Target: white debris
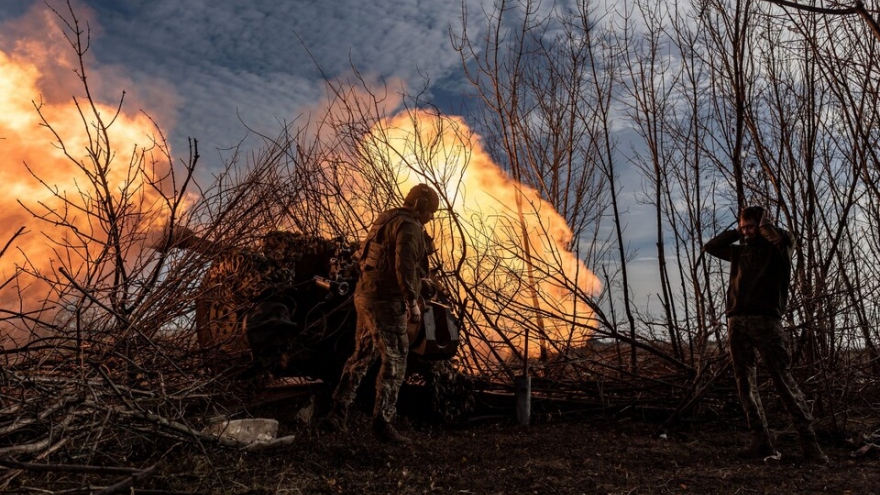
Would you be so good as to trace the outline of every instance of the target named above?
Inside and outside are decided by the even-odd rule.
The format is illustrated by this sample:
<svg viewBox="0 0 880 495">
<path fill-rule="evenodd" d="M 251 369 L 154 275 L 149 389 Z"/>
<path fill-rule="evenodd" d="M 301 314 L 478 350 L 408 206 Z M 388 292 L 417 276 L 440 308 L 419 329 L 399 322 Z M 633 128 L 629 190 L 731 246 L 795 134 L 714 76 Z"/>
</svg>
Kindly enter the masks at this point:
<svg viewBox="0 0 880 495">
<path fill-rule="evenodd" d="M 205 431 L 206 433 L 230 439 L 247 444 L 262 442 L 269 442 L 276 439 L 278 428 L 278 421 L 273 419 L 255 418 L 251 419 L 228 420 L 210 425 Z"/>
</svg>

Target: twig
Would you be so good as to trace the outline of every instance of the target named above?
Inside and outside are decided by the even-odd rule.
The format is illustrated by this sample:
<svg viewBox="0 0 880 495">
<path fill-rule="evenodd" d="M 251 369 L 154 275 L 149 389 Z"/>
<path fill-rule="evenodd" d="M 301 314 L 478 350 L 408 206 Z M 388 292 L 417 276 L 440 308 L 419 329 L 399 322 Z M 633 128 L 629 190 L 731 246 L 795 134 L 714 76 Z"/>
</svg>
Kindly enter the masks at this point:
<svg viewBox="0 0 880 495">
<path fill-rule="evenodd" d="M 0 449 L 0 456 L 16 455 L 23 454 L 31 454 L 39 452 L 45 449 L 51 444 L 51 437 L 46 437 L 41 440 L 35 442 L 24 444 L 19 444 Z"/>
<path fill-rule="evenodd" d="M 2 478 L 0 478 L 0 489 L 5 489 L 11 481 L 20 475 L 25 470 L 21 469 L 12 469 L 3 474 Z M 68 443 L 68 438 L 64 438 L 42 452 L 35 459 L 44 459 Z"/>
<path fill-rule="evenodd" d="M 17 461 L 9 458 L 0 458 L 0 466 L 38 472 L 69 472 L 84 473 L 107 474 L 138 474 L 144 470 L 136 468 L 97 466 L 68 464 L 47 464 L 24 462 Z"/>
<path fill-rule="evenodd" d="M 291 435 L 264 442 L 256 442 L 245 446 L 240 450 L 251 452 L 264 451 L 287 446 L 294 444 L 297 440 L 295 435 Z"/>
<path fill-rule="evenodd" d="M 22 234 L 25 229 L 25 227 L 20 227 L 10 238 L 5 245 L 1 251 L 0 249 L 0 257 L 2 257 L 9 247 L 14 240 Z"/>
<path fill-rule="evenodd" d="M 153 465 L 145 470 L 141 471 L 118 483 L 97 492 L 93 495 L 110 495 L 116 493 L 123 493 L 124 490 L 131 488 L 134 484 L 151 476 L 157 471 L 157 466 Z"/>
<path fill-rule="evenodd" d="M 121 414 L 144 420 L 176 432 L 186 435 L 204 442 L 218 444 L 225 447 L 236 448 L 240 448 L 247 447 L 248 443 L 235 440 L 225 437 L 206 434 L 192 428 L 186 425 L 149 412 L 135 412 L 121 412 Z"/>
</svg>

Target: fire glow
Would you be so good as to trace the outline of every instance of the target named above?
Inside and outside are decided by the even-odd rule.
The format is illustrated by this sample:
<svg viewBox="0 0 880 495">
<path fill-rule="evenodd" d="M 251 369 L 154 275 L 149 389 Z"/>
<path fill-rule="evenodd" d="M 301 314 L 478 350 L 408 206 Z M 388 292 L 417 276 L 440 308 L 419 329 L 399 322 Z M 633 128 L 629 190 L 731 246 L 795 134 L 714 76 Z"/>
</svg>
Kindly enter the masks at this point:
<svg viewBox="0 0 880 495">
<path fill-rule="evenodd" d="M 583 302 L 583 297 L 598 294 L 601 282 L 569 249 L 574 237 L 564 218 L 532 188 L 518 183 L 493 162 L 463 121 L 456 117 L 440 117 L 422 112 L 400 114 L 372 132 L 365 145 L 371 155 L 383 159 L 396 156 L 401 190 L 405 191 L 426 178 L 440 185 L 448 210 L 440 212 L 430 226 L 440 258 L 446 270 L 456 268 L 460 279 L 473 293 L 460 295 L 462 299 L 480 297 L 481 313 L 475 320 L 485 335 L 501 332 L 516 349 L 523 350 L 526 342 L 523 321 L 536 325 L 529 340 L 565 342 L 571 345 L 583 344 L 590 334 L 588 328 L 592 313 Z M 540 352 L 540 347 L 534 344 L 527 353 L 533 357 Z"/>
<path fill-rule="evenodd" d="M 504 342 L 508 349 L 526 350 L 533 357 L 541 351 L 539 346 L 527 347 L 528 340 L 560 342 L 575 346 L 589 338 L 592 313 L 582 300 L 600 291 L 600 281 L 569 248 L 575 239 L 564 218 L 532 188 L 516 183 L 490 157 L 462 119 L 415 111 L 402 113 L 376 126 L 363 142 L 364 154 L 398 172 L 397 181 L 402 192 L 425 180 L 439 186 L 443 200 L 438 218 L 430 225 L 444 270 L 457 273 L 460 300 L 468 300 L 475 315 L 472 323 L 488 342 Z M 81 212 L 93 209 L 95 195 L 87 193 L 91 163 L 86 151 L 94 146 L 94 123 L 84 118 L 71 96 L 83 90 L 70 68 L 77 65 L 65 40 L 50 36 L 44 41 L 25 40 L 14 42 L 15 49 L 0 52 L 0 89 L 5 93 L 0 102 L 0 176 L 6 192 L 0 199 L 0 222 L 8 227 L 7 239 L 21 225 L 28 229 L 0 259 L 0 284 L 25 267 L 50 279 L 59 279 L 55 272 L 62 265 L 75 276 L 93 259 L 101 244 L 78 246 L 75 258 L 58 246 L 57 239 L 71 240 L 69 231 L 35 219 L 18 202 L 37 211 L 64 211 L 60 195 L 81 211 L 65 218 L 76 229 L 100 240 L 104 232 Z M 145 115 L 122 113 L 115 117 L 102 151 L 118 150 L 108 174 L 110 195 L 129 189 L 142 191 L 130 207 L 159 221 L 140 224 L 141 234 L 164 223 L 158 196 L 131 167 L 155 130 L 153 122 Z M 49 287 L 23 275 L 0 293 L 0 307 L 28 311 L 51 299 Z M 29 13 L 30 21 L 43 23 L 32 32 L 59 32 L 51 13 Z M 98 104 L 97 114 L 109 119 L 116 115 L 116 107 Z M 147 176 L 164 173 L 147 160 L 133 168 L 143 167 Z M 57 135 L 47 129 L 34 105 L 38 107 Z M 60 138 L 70 156 L 57 146 Z M 371 182 L 363 179 L 359 188 Z M 139 256 L 137 250 L 126 255 Z"/>
<path fill-rule="evenodd" d="M 38 279 L 59 280 L 58 267 L 65 267 L 74 278 L 81 275 L 97 257 L 108 232 L 85 211 L 95 212 L 95 204 L 110 197 L 121 211 L 136 211 L 140 218 L 156 207 L 159 193 L 144 183 L 144 178 L 161 174 L 148 157 L 155 126 L 148 116 L 118 111 L 115 106 L 97 103 L 93 114 L 74 69 L 79 63 L 57 24 L 57 16 L 44 8 L 35 8 L 18 22 L 18 28 L 1 30 L 6 37 L 27 31 L 44 35 L 39 38 L 0 39 L 0 46 L 12 47 L 0 52 L 0 148 L 0 179 L 5 193 L 0 198 L 0 225 L 6 226 L 0 245 L 4 245 L 20 227 L 26 228 L 22 236 L 17 237 L 0 259 L 0 284 L 13 279 L 0 294 L 0 308 L 28 313 L 46 305 L 50 315 L 54 310 L 52 286 Z M 106 164 L 106 190 L 94 187 L 96 168 Z M 95 114 L 107 123 L 107 141 L 102 137 Z M 130 225 L 129 235 L 138 229 L 143 236 L 151 227 L 140 222 L 138 226 Z M 74 230 L 99 242 L 83 243 L 73 234 Z M 139 253 L 129 252 L 124 257 L 138 257 Z M 21 271 L 40 274 L 36 279 Z"/>
</svg>

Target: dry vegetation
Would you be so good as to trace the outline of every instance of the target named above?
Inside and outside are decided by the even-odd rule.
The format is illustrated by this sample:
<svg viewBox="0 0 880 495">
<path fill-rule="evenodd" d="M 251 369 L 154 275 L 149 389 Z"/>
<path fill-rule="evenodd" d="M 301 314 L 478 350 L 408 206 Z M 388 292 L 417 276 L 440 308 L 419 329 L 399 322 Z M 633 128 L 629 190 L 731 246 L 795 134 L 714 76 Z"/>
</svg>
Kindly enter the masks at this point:
<svg viewBox="0 0 880 495">
<path fill-rule="evenodd" d="M 441 115 L 418 96 L 407 96 L 401 106 L 362 80 L 328 83 L 327 113 L 291 124 L 248 159 L 234 157 L 209 185 L 195 184 L 200 159 L 195 139 L 186 160 L 176 163 L 158 129 L 150 146 L 119 151 L 110 138 L 116 118 L 99 109 L 87 80 L 88 33 L 70 9 L 57 16 L 76 56 L 82 85 L 77 102 L 88 148 L 70 150 L 50 119 L 43 122 L 78 174 L 75 195 L 43 183 L 56 202 L 22 205 L 45 230 L 58 261 L 50 272 L 28 262 L 0 285 L 9 306 L 0 309 L 5 341 L 0 385 L 0 493 L 236 493 L 745 493 L 790 492 L 876 493 L 878 410 L 877 300 L 880 217 L 876 40 L 863 18 L 783 9 L 768 2 L 693 1 L 692 9 L 637 0 L 611 24 L 589 1 L 571 11 L 541 10 L 532 1 L 500 6 L 483 17 L 486 36 L 474 41 L 463 28 L 452 34 L 479 100 L 468 121 Z M 477 407 L 452 423 L 427 422 L 418 385 L 402 399 L 415 445 L 402 449 L 378 444 L 365 434 L 366 416 L 357 414 L 350 433 L 326 435 L 298 417 L 308 396 L 290 391 L 270 402 L 263 382 L 234 380 L 197 345 L 193 312 L 212 253 L 169 249 L 181 225 L 220 245 L 252 250 L 262 233 L 274 228 L 355 241 L 376 213 L 395 203 L 406 175 L 437 186 L 446 212 L 434 223 L 440 251 L 433 257 L 467 336 L 456 365 L 475 383 Z M 791 332 L 796 374 L 812 402 L 821 438 L 833 460 L 829 469 L 801 467 L 785 418 L 770 395 L 767 401 L 784 457 L 751 463 L 731 460 L 742 427 L 725 354 L 723 266 L 701 256 L 702 241 L 727 224 L 745 203 L 771 204 L 776 219 L 799 237 L 791 305 L 784 322 Z M 649 309 L 632 296 L 629 218 L 620 178 L 636 173 L 643 183 L 640 206 L 652 210 L 660 292 Z M 470 160 L 485 156 L 510 175 L 516 214 L 494 227 L 477 215 L 465 216 L 453 207 L 473 192 L 462 182 Z M 278 418 L 282 437 L 275 444 L 254 446 L 203 432 L 214 421 L 257 416 Z M 515 424 L 511 382 L 523 372 L 533 377 L 532 426 Z M 555 235 L 545 205 L 557 210 L 572 232 L 562 248 L 535 249 Z M 563 267 L 568 252 L 602 278 L 601 290 L 583 282 L 580 268 Z M 411 132 L 410 149 L 395 148 L 400 130 Z M 562 301 L 543 289 L 546 283 L 569 295 Z M 473 146 L 473 131 L 482 135 L 484 150 Z M 0 256 L 25 232 L 16 229 Z M 437 165 L 452 161 L 466 163 L 456 170 Z"/>
</svg>

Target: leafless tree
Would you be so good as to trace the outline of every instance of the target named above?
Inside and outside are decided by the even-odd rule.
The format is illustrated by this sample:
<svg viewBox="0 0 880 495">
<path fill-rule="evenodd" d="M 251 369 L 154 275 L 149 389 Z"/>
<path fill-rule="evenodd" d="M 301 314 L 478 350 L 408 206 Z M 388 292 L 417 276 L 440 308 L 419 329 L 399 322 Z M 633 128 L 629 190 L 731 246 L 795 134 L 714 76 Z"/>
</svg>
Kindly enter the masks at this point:
<svg viewBox="0 0 880 495">
<path fill-rule="evenodd" d="M 109 116 L 90 93 L 84 58 L 90 39 L 72 11 L 60 16 L 80 64 L 76 67 L 85 95 L 76 99 L 88 148 L 84 156 L 69 148 L 47 115 L 42 121 L 81 178 L 77 191 L 65 193 L 44 182 L 58 204 L 23 204 L 33 217 L 57 228 L 48 235 L 59 265 L 50 273 L 29 262 L 1 290 L 14 290 L 26 278 L 42 281 L 47 289 L 37 313 L 4 308 L 0 322 L 27 336 L 25 344 L 7 349 L 2 376 L 1 453 L 7 457 L 6 483 L 28 467 L 20 462 L 46 459 L 75 441 L 85 446 L 87 463 L 122 464 L 121 457 L 105 459 L 98 445 L 124 446 L 122 430 L 146 437 L 148 432 L 205 446 L 224 442 L 200 432 L 209 415 L 226 415 L 244 391 L 215 370 L 205 369 L 192 318 L 201 280 L 214 256 L 224 249 L 251 249 L 265 232 L 278 229 L 357 241 L 381 211 L 397 205 L 409 186 L 424 181 L 439 190 L 442 208 L 431 228 L 437 249 L 431 264 L 458 312 L 465 335 L 457 365 L 487 386 L 510 387 L 510 379 L 523 371 L 537 376 L 541 393 L 608 407 L 664 407 L 672 420 L 712 405 L 703 401 L 727 375 L 724 322 L 725 266 L 701 255 L 704 240 L 734 222 L 739 208 L 752 203 L 768 205 L 778 222 L 797 236 L 794 279 L 785 326 L 791 330 L 795 369 L 815 403 L 815 414 L 837 428 L 855 411 L 853 396 L 876 392 L 878 361 L 877 305 L 880 220 L 877 39 L 871 35 L 870 9 L 856 3 L 853 17 L 779 1 L 705 0 L 668 4 L 637 0 L 618 12 L 584 1 L 569 8 L 527 1 L 503 1 L 479 18 L 465 12 L 463 25 L 451 36 L 479 101 L 467 117 L 444 115 L 420 94 L 368 80 L 355 70 L 350 79 L 328 81 L 325 108 L 287 124 L 254 154 L 235 154 L 211 184 L 196 189 L 192 176 L 199 158 L 194 140 L 187 161 L 175 165 L 161 134 L 129 156 L 118 153 L 111 131 L 125 101 Z M 633 284 L 634 240 L 649 229 L 657 294 L 642 300 Z M 192 233 L 205 241 L 198 249 L 170 249 Z M 149 476 L 150 465 L 123 474 Z M 157 241 L 147 233 L 158 225 L 164 234 Z M 189 416 L 194 403 L 208 413 Z M 470 37 L 477 22 L 485 37 Z M 635 211 L 650 211 L 648 224 Z"/>
</svg>

